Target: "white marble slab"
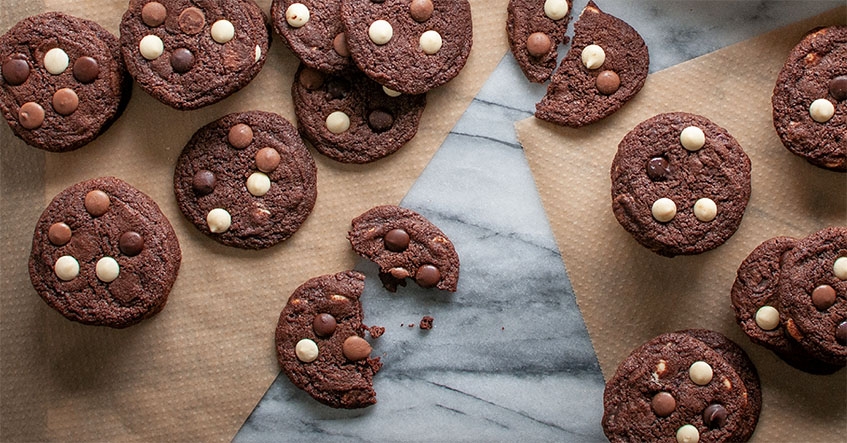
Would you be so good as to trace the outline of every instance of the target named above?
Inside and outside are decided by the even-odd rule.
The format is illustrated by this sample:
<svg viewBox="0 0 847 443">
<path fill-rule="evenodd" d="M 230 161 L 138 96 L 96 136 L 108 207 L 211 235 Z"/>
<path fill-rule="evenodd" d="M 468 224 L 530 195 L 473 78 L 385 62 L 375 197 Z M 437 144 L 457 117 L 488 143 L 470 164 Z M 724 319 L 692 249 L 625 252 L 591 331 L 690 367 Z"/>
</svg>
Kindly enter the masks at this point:
<svg viewBox="0 0 847 443">
<path fill-rule="evenodd" d="M 531 116 L 546 87 L 526 82 L 510 54 L 506 55 L 401 204 L 422 213 L 436 224 L 453 240 L 462 261 L 459 291 L 453 294 L 422 290 L 412 285 L 393 295 L 381 289 L 374 265 L 362 261 L 357 268 L 369 276 L 363 299 L 366 323 L 386 326 L 386 335 L 374 341 L 376 355 L 381 355 L 385 365 L 374 379 L 379 403 L 365 410 L 339 411 L 321 405 L 296 388 L 281 373 L 235 438 L 238 442 L 295 441 L 605 441 L 601 428 L 603 381 L 597 361 L 522 150 L 515 137 L 513 122 Z M 627 21 L 642 34 L 650 49 L 652 73 L 662 69 L 843 4 L 839 1 L 727 1 L 597 0 L 598 7 Z M 419 322 L 424 314 L 435 317 L 435 328 L 427 332 L 406 325 Z M 577 13 L 588 1 L 574 0 Z"/>
</svg>

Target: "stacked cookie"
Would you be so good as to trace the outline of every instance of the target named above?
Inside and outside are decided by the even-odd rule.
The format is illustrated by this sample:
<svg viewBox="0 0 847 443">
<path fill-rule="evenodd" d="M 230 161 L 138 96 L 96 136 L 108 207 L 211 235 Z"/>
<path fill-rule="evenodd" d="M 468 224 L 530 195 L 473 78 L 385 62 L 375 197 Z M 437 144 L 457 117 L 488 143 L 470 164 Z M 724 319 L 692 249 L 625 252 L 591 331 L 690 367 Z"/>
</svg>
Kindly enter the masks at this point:
<svg viewBox="0 0 847 443">
<path fill-rule="evenodd" d="M 294 2 L 287 0 L 275 0 L 272 5 L 273 26 L 302 62 L 291 89 L 300 131 L 322 154 L 342 163 L 368 163 L 389 155 L 405 145 L 416 133 L 426 102 L 424 93 L 453 79 L 465 65 L 472 45 L 472 27 L 470 6 L 467 0 L 337 0 L 322 2 Z"/>
<path fill-rule="evenodd" d="M 364 326 L 360 296 L 364 287 L 364 274 L 352 271 L 313 278 L 302 285 L 290 296 L 280 315 L 276 330 L 276 345 L 279 364 L 291 381 L 321 403 L 338 408 L 358 408 L 370 406 L 376 402 L 372 376 L 383 366 L 379 358 L 370 358 L 372 347 L 364 338 L 364 332 L 369 329 L 371 337 L 376 338 L 384 332 L 384 328 Z M 405 286 L 405 278 L 413 278 L 420 287 L 456 291 L 459 273 L 459 258 L 452 243 L 441 230 L 420 214 L 398 206 L 386 205 L 373 208 L 354 219 L 348 237 L 354 251 L 380 265 L 380 277 L 386 289 L 393 292 L 400 286 Z M 431 329 L 433 319 L 427 316 L 422 320 L 421 329 Z"/>
<path fill-rule="evenodd" d="M 731 293 L 732 302 L 737 322 L 752 341 L 769 349 L 792 366 L 810 373 L 822 374 L 831 373 L 847 365 L 847 227 L 829 227 L 804 238 L 777 237 L 767 240 L 754 249 L 740 265 Z"/>
<path fill-rule="evenodd" d="M 606 436 L 613 442 L 646 441 L 668 442 L 727 441 L 747 441 L 755 430 L 761 408 L 761 389 L 757 371 L 742 348 L 718 332 L 701 329 L 694 329 L 663 334 L 649 341 L 633 351 L 620 365 L 612 378 L 607 382 L 604 394 L 604 413 L 602 424 Z"/>
</svg>

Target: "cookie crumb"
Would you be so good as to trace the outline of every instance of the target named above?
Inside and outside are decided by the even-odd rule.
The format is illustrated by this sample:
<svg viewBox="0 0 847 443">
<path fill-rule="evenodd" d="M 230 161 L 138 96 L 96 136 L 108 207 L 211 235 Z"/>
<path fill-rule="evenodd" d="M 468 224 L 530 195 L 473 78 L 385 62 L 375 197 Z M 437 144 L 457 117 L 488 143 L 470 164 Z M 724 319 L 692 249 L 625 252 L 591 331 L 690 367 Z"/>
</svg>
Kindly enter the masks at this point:
<svg viewBox="0 0 847 443">
<path fill-rule="evenodd" d="M 372 326 L 368 328 L 369 333 L 372 338 L 377 338 L 381 337 L 384 333 L 385 332 L 385 328 L 380 326 Z"/>
<path fill-rule="evenodd" d="M 424 316 L 421 320 L 419 325 L 421 330 L 428 330 L 432 329 L 433 325 L 434 318 L 430 316 Z"/>
<path fill-rule="evenodd" d="M 409 323 L 408 325 L 408 329 L 409 327 L 410 329 L 415 327 L 415 323 Z"/>
</svg>

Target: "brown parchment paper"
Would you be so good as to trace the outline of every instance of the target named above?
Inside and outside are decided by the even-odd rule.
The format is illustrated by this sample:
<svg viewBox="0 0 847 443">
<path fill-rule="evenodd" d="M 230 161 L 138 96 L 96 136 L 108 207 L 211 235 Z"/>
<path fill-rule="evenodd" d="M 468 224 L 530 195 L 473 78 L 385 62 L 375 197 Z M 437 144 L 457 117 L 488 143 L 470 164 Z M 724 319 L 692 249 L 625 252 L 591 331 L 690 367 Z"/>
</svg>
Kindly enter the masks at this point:
<svg viewBox="0 0 847 443">
<path fill-rule="evenodd" d="M 89 145 L 68 154 L 43 153 L 16 139 L 5 124 L 0 125 L 2 172 L 2 283 L 0 305 L 2 344 L 2 423 L 0 441 L 119 441 L 218 441 L 232 438 L 279 371 L 273 346 L 273 333 L 279 313 L 291 291 L 310 277 L 350 269 L 356 262 L 345 236 L 351 219 L 377 204 L 398 204 L 508 48 L 505 35 L 506 0 L 471 0 L 474 30 L 473 50 L 463 71 L 455 80 L 429 93 L 418 136 L 394 155 L 368 165 L 341 165 L 311 150 L 318 164 L 318 197 L 315 209 L 299 232 L 282 244 L 263 251 L 245 251 L 222 246 L 200 234 L 179 212 L 172 189 L 172 176 L 176 158 L 195 130 L 230 112 L 255 109 L 276 112 L 295 123 L 289 88 L 298 62 L 276 34 L 264 69 L 247 87 L 222 102 L 197 111 L 181 112 L 162 105 L 135 86 L 128 108 L 111 129 Z M 157 316 L 123 331 L 71 323 L 47 307 L 32 289 L 26 269 L 33 227 L 43 208 L 55 194 L 79 180 L 106 175 L 121 177 L 156 200 L 177 231 L 183 254 L 181 270 L 165 309 Z M 0 32 L 6 32 L 17 20 L 42 11 L 57 10 L 97 21 L 116 35 L 127 0 L 4 0 L 0 13 Z M 257 2 L 269 14 L 271 0 Z"/>
<path fill-rule="evenodd" d="M 814 376 L 792 369 L 768 351 L 749 342 L 735 322 L 729 294 L 739 264 L 760 242 L 777 235 L 804 236 L 826 226 L 847 224 L 847 176 L 817 168 L 788 152 L 781 144 L 772 125 L 770 99 L 775 80 L 789 52 L 805 32 L 815 26 L 845 22 L 847 10 L 841 8 L 650 75 L 642 91 L 619 112 L 601 122 L 579 129 L 562 128 L 531 118 L 515 124 L 604 374 L 607 381 L 619 364 L 634 348 L 659 334 L 685 328 L 707 328 L 723 332 L 748 351 L 761 376 L 764 399 L 760 422 L 754 435 L 754 441 L 844 441 L 847 428 L 847 373 L 843 370 L 831 376 Z M 638 123 L 658 113 L 684 111 L 703 115 L 727 129 L 739 142 L 752 161 L 752 195 L 739 230 L 722 246 L 698 256 L 663 258 L 638 245 L 617 222 L 611 210 L 610 166 L 620 139 Z"/>
</svg>

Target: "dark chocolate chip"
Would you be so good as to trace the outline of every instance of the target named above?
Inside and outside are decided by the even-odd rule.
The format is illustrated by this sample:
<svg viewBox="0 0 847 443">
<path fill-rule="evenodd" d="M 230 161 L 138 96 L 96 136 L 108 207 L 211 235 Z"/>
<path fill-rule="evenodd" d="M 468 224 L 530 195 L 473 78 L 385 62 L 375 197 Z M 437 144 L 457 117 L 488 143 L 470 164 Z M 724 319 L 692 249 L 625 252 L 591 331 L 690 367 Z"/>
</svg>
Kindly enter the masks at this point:
<svg viewBox="0 0 847 443">
<path fill-rule="evenodd" d="M 847 99 L 847 75 L 841 75 L 832 79 L 829 83 L 829 91 L 832 96 L 837 100 L 841 101 Z"/>
<path fill-rule="evenodd" d="M 408 248 L 410 241 L 410 236 L 404 229 L 392 229 L 384 236 L 384 244 L 386 249 L 393 252 L 400 252 L 404 251 Z"/>
<path fill-rule="evenodd" d="M 119 239 L 119 248 L 124 255 L 131 256 L 137 255 L 143 250 L 144 244 L 144 239 L 138 232 L 132 231 L 128 231 L 123 233 Z"/>
<path fill-rule="evenodd" d="M 647 168 L 647 174 L 650 179 L 656 181 L 666 179 L 670 172 L 670 167 L 669 163 L 665 158 L 661 157 L 655 157 L 648 161 Z"/>
<path fill-rule="evenodd" d="M 213 192 L 216 184 L 215 174 L 207 170 L 200 170 L 193 176 L 192 187 L 196 193 L 202 195 L 206 195 Z"/>
<path fill-rule="evenodd" d="M 819 311 L 824 311 L 831 307 L 836 302 L 836 293 L 835 289 L 828 285 L 820 285 L 815 288 L 812 293 L 812 302 Z"/>
<path fill-rule="evenodd" d="M 339 78 L 333 78 L 327 82 L 327 91 L 332 99 L 342 99 L 348 95 L 350 89 L 350 85 L 344 80 Z"/>
<path fill-rule="evenodd" d="M 415 275 L 416 284 L 424 288 L 431 288 L 436 286 L 441 279 L 441 274 L 437 267 L 430 265 L 424 265 L 419 267 Z"/>
<path fill-rule="evenodd" d="M 836 329 L 836 339 L 838 343 L 844 346 L 847 346 L 847 321 L 842 321 Z"/>
<path fill-rule="evenodd" d="M 2 75 L 6 82 L 13 86 L 21 85 L 28 78 L 30 71 L 29 65 L 26 60 L 18 58 L 12 58 L 3 63 L 2 68 Z"/>
<path fill-rule="evenodd" d="M 719 404 L 711 404 L 703 411 L 703 419 L 705 424 L 712 429 L 722 428 L 726 424 L 728 413 L 725 407 Z"/>
<path fill-rule="evenodd" d="M 179 48 L 174 50 L 170 58 L 171 65 L 174 71 L 178 73 L 185 73 L 192 69 L 195 59 L 193 53 L 189 50 L 185 48 Z"/>
<path fill-rule="evenodd" d="M 74 62 L 73 69 L 73 75 L 80 83 L 89 83 L 95 80 L 99 75 L 99 65 L 95 58 L 84 56 L 79 58 Z"/>
<path fill-rule="evenodd" d="M 326 313 L 322 313 L 315 316 L 313 323 L 313 329 L 316 334 L 321 337 L 327 337 L 332 335 L 336 329 L 337 325 L 337 320 L 330 314 Z"/>
<path fill-rule="evenodd" d="M 383 132 L 389 130 L 393 126 L 394 120 L 393 116 L 388 112 L 383 110 L 377 109 L 370 112 L 368 116 L 368 125 L 376 132 Z"/>
</svg>

